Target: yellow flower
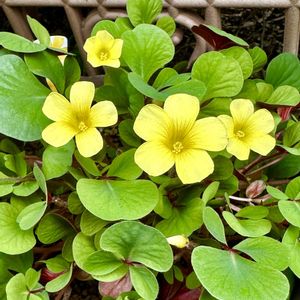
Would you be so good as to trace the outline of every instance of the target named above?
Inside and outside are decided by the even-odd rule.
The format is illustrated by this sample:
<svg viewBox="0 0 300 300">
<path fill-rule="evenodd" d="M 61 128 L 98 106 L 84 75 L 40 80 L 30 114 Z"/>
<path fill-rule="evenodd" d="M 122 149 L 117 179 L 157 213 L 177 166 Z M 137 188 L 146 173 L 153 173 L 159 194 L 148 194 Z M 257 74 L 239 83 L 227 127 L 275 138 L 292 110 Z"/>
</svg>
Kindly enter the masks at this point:
<svg viewBox="0 0 300 300">
<path fill-rule="evenodd" d="M 167 98 L 162 108 L 154 104 L 149 104 L 142 108 L 137 117 L 134 124 L 134 130 L 140 137 L 146 141 L 135 151 L 135 161 L 139 167 L 152 176 L 158 176 L 166 172 L 175 164 L 178 176 L 184 184 L 199 182 L 213 172 L 214 166 L 212 159 L 206 151 L 219 151 L 225 148 L 227 144 L 226 132 L 224 127 L 220 121 L 215 117 L 204 118 L 196 121 L 199 111 L 199 101 L 196 97 L 185 94 L 175 94 Z"/>
<path fill-rule="evenodd" d="M 70 91 L 70 102 L 63 96 L 56 92 L 51 92 L 46 99 L 42 109 L 43 112 L 47 117 L 55 122 L 46 127 L 42 133 L 43 139 L 49 144 L 55 147 L 63 146 L 71 140 L 75 135 L 76 144 L 81 155 L 85 157 L 89 157 L 99 152 L 103 147 L 103 139 L 96 127 L 105 127 L 113 125 L 117 122 L 118 117 L 116 108 L 112 102 L 108 101 L 101 101 L 91 107 L 95 91 L 95 85 L 90 82 L 82 81 L 73 84 Z"/>
<path fill-rule="evenodd" d="M 167 242 L 171 245 L 176 246 L 178 248 L 182 248 L 186 247 L 189 243 L 189 239 L 186 237 L 182 235 L 175 235 L 177 236 L 172 236 L 167 238 Z"/>
<path fill-rule="evenodd" d="M 275 139 L 268 134 L 275 128 L 274 120 L 270 112 L 265 109 L 260 109 L 254 112 L 254 107 L 251 101 L 246 99 L 236 99 L 231 102 L 230 109 L 232 117 L 225 115 L 217 117 L 222 121 L 226 128 L 229 141 L 226 150 L 241 160 L 247 160 L 251 150 L 262 155 L 267 155 L 275 146 Z"/>
<path fill-rule="evenodd" d="M 123 39 L 114 39 L 112 35 L 105 30 L 102 30 L 97 32 L 96 36 L 93 36 L 87 39 L 83 47 L 87 54 L 87 60 L 93 67 L 106 66 L 110 66 L 116 68 L 120 67 L 120 62 L 119 57 L 120 59 L 123 43 Z"/>
</svg>

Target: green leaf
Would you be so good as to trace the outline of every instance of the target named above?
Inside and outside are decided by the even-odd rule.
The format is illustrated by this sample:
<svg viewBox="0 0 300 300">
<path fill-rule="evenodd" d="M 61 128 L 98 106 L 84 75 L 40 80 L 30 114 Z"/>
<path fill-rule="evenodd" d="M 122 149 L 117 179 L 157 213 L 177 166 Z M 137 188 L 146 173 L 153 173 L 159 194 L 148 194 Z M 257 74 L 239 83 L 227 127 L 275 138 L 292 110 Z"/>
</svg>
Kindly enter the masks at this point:
<svg viewBox="0 0 300 300">
<path fill-rule="evenodd" d="M 300 157 L 290 154 L 284 157 L 281 161 L 274 165 L 269 167 L 267 171 L 267 176 L 271 176 L 271 178 L 279 178 L 277 179 L 286 178 L 284 179 L 297 175 L 300 171 Z"/>
<path fill-rule="evenodd" d="M 86 210 L 85 209 L 81 216 L 80 223 L 80 228 L 85 235 L 90 236 L 94 235 L 95 234 L 105 226 L 105 225 L 109 223 L 95 216 Z"/>
<path fill-rule="evenodd" d="M 205 84 L 207 89 L 206 94 L 204 98 L 209 99 L 217 97 L 230 97 L 234 96 L 238 94 L 242 88 L 244 80 L 243 79 L 243 74 L 239 64 L 235 59 L 226 56 L 219 52 L 212 51 L 201 55 L 195 62 L 192 69 L 192 79 L 197 79 L 201 81 Z"/>
<path fill-rule="evenodd" d="M 19 185 L 15 185 L 13 188 L 13 192 L 15 195 L 24 197 L 28 196 L 32 194 L 36 191 L 37 191 L 39 187 L 37 182 L 35 181 L 23 181 L 25 182 L 21 182 Z"/>
<path fill-rule="evenodd" d="M 268 100 L 264 102 L 269 104 L 278 105 L 282 105 L 293 106 L 297 105 L 300 101 L 300 95 L 297 89 L 293 87 L 287 85 L 283 85 L 276 88 Z"/>
<path fill-rule="evenodd" d="M 68 209 L 72 214 L 77 215 L 81 214 L 85 210 L 84 207 L 80 201 L 79 197 L 78 196 L 77 192 L 73 192 L 69 194 L 68 199 Z"/>
<path fill-rule="evenodd" d="M 13 33 L 7 32 L 0 32 L 0 46 L 1 46 L 6 49 L 9 50 L 16 52 L 27 53 L 33 53 L 42 51 L 46 49 L 47 47 L 46 45 L 35 43 L 19 35 Z"/>
<path fill-rule="evenodd" d="M 284 193 L 278 189 L 271 186 L 267 186 L 266 189 L 269 195 L 270 194 L 273 198 L 277 199 L 282 200 L 287 200 L 288 198 L 288 196 Z"/>
<path fill-rule="evenodd" d="M 126 144 L 133 147 L 137 147 L 141 144 L 141 140 L 135 133 L 133 129 L 133 127 L 134 121 L 130 119 L 125 119 L 120 123 L 118 128 L 120 137 Z"/>
<path fill-rule="evenodd" d="M 209 293 L 218 299 L 226 300 L 239 299 L 248 300 L 252 299 L 259 300 L 267 300 L 265 299 L 280 300 L 287 299 L 289 292 L 289 283 L 286 277 L 279 271 L 263 265 L 241 257 L 232 251 L 225 251 L 205 246 L 201 246 L 194 249 L 192 256 L 192 265 L 195 272 L 202 285 L 207 289 Z"/>
<path fill-rule="evenodd" d="M 134 72 L 141 76 L 147 83 L 151 76 L 156 71 L 161 68 L 173 58 L 174 54 L 174 46 L 171 39 L 165 31 L 153 25 L 141 24 L 131 31 L 126 31 L 122 36 L 124 41 L 122 55 L 126 63 L 130 68 Z M 135 1 L 133 2 L 140 3 Z"/>
<path fill-rule="evenodd" d="M 209 186 L 207 186 L 202 195 L 202 201 L 203 201 L 205 205 L 212 199 L 216 196 L 220 183 L 216 181 L 209 184 Z"/>
<path fill-rule="evenodd" d="M 73 154 L 75 147 L 73 140 L 63 146 L 59 147 L 54 147 L 50 145 L 47 147 L 43 153 L 42 162 L 43 160 L 42 170 L 47 180 L 59 177 L 63 175 L 67 172 L 69 168 L 72 164 L 73 158 Z"/>
<path fill-rule="evenodd" d="M 300 217 L 299 219 L 300 213 L 300 203 L 295 201 L 281 200 L 278 202 L 278 206 L 281 213 L 288 222 L 293 225 L 297 227 L 300 227 Z"/>
<path fill-rule="evenodd" d="M 209 177 L 209 179 L 214 180 L 225 180 L 231 177 L 233 173 L 233 165 L 231 160 L 225 157 L 221 156 L 216 156 L 218 157 L 213 158 L 214 164 L 214 171 Z"/>
<path fill-rule="evenodd" d="M 20 273 L 18 274 L 17 274 L 8 281 L 6 288 L 6 295 L 8 300 L 27 300 L 30 292 L 28 290 L 26 285 L 25 278 L 24 274 Z"/>
<path fill-rule="evenodd" d="M 100 250 L 95 252 L 88 256 L 84 263 L 84 270 L 89 273 L 93 275 L 103 275 L 108 274 L 114 271 L 123 265 L 124 265 L 124 263 L 112 253 Z"/>
<path fill-rule="evenodd" d="M 289 198 L 290 199 L 300 200 L 296 198 L 297 197 L 300 191 L 300 177 L 298 176 L 290 181 L 286 187 L 285 192 L 285 193 Z"/>
<path fill-rule="evenodd" d="M 268 208 L 263 206 L 247 206 L 245 207 L 244 207 L 236 213 L 235 217 L 246 218 L 256 220 L 258 220 L 266 217 L 267 215 L 268 217 L 269 212 Z"/>
<path fill-rule="evenodd" d="M 64 93 L 65 82 L 64 69 L 59 59 L 56 54 L 46 51 L 30 54 L 25 55 L 24 59 L 30 71 L 36 75 L 44 77 L 50 79 L 60 93 Z"/>
<path fill-rule="evenodd" d="M 274 239 L 269 237 L 261 236 L 263 237 L 252 238 L 248 238 L 244 240 L 238 244 L 234 246 L 234 249 L 241 251 L 245 253 L 254 259 L 257 263 L 263 264 L 267 267 L 270 267 L 281 271 L 285 270 L 288 266 L 289 262 L 289 256 L 288 249 L 285 245 Z"/>
<path fill-rule="evenodd" d="M 31 73 L 22 59 L 14 55 L 5 55 L 0 57 L 0 71 L 1 75 L 0 86 L 0 132 L 5 135 L 24 141 L 28 141 L 39 140 L 41 137 L 41 132 L 49 122 L 42 112 L 42 106 L 49 92 Z"/>
<path fill-rule="evenodd" d="M 131 149 L 125 152 L 124 152 L 115 158 L 110 166 L 108 171 L 107 174 L 109 176 L 114 176 L 127 180 L 133 180 L 138 178 L 143 172 L 136 164 L 134 160 L 135 149 Z"/>
<path fill-rule="evenodd" d="M 34 289 L 36 285 L 37 285 L 40 278 L 40 270 L 39 272 L 31 268 L 30 268 L 26 271 L 25 275 L 25 279 L 26 285 L 29 289 L 30 290 Z"/>
<path fill-rule="evenodd" d="M 176 29 L 176 24 L 174 20 L 171 16 L 164 16 L 160 18 L 159 18 L 157 22 L 156 21 L 156 26 L 157 26 L 167 32 L 169 36 L 172 36 L 174 33 Z"/>
<path fill-rule="evenodd" d="M 71 226 L 64 218 L 59 215 L 53 214 L 54 213 L 49 213 L 44 216 L 41 220 L 37 227 L 36 234 L 38 238 L 42 243 L 47 244 L 51 244 L 61 239 L 74 232 L 72 227 Z"/>
<path fill-rule="evenodd" d="M 106 180 L 80 179 L 77 184 L 77 190 L 79 198 L 86 209 L 96 216 L 104 220 L 110 221 L 122 219 L 132 220 L 142 218 L 151 212 L 157 204 L 159 198 L 159 194 L 155 184 L 150 181 L 144 180 L 122 181 Z"/>
<path fill-rule="evenodd" d="M 221 53 L 228 57 L 231 57 L 235 59 L 240 65 L 243 75 L 244 79 L 245 79 L 249 78 L 252 73 L 253 69 L 253 64 L 252 59 L 248 51 L 241 47 L 236 46 L 225 49 L 221 51 Z"/>
<path fill-rule="evenodd" d="M 257 82 L 256 84 L 258 95 L 257 93 L 257 98 L 256 100 L 260 101 L 265 102 L 270 98 L 273 93 L 274 89 L 272 85 L 264 82 Z"/>
<path fill-rule="evenodd" d="M 12 255 L 19 254 L 26 252 L 33 248 L 36 242 L 32 229 L 26 230 L 21 230 L 16 220 L 18 215 L 18 210 L 11 205 L 2 201 L 0 204 L 0 216 L 1 214 L 0 223 L 1 232 L 0 239 L 0 252 L 4 252 L 4 253 Z"/>
<path fill-rule="evenodd" d="M 128 74 L 128 78 L 130 82 L 137 90 L 143 94 L 148 97 L 156 100 L 165 101 L 165 100 L 167 96 L 164 94 L 158 91 L 150 85 L 145 82 L 142 77 L 134 72 L 132 72 Z"/>
<path fill-rule="evenodd" d="M 201 101 L 202 100 L 206 92 L 206 88 L 203 82 L 200 81 L 195 79 L 192 79 L 187 81 L 181 82 L 177 84 L 167 88 L 162 92 L 166 97 L 166 98 L 171 95 L 178 93 L 183 93 L 198 97 Z"/>
<path fill-rule="evenodd" d="M 130 30 L 133 28 L 128 18 L 122 17 L 118 17 L 114 22 L 110 20 L 102 20 L 96 23 L 92 30 L 91 36 L 95 36 L 97 32 L 101 30 L 105 30 L 109 32 L 114 38 L 121 38 L 122 35 L 124 31 Z"/>
<path fill-rule="evenodd" d="M 131 267 L 129 268 L 131 281 L 134 288 L 139 295 L 145 299 L 149 300 L 153 300 L 157 299 L 159 288 L 157 280 L 153 273 L 145 267 L 141 266 L 137 266 L 135 267 Z"/>
<path fill-rule="evenodd" d="M 47 206 L 46 201 L 41 201 L 43 202 L 37 202 L 29 205 L 24 208 L 20 213 L 17 218 L 17 222 L 18 222 L 21 229 L 23 230 L 27 230 L 33 227 L 37 224 L 44 214 L 46 210 Z"/>
<path fill-rule="evenodd" d="M 167 87 L 172 86 L 190 79 L 190 74 L 188 73 L 178 74 L 176 70 L 172 68 L 163 68 L 158 74 L 153 83 L 153 87 L 158 90 L 160 90 Z"/>
<path fill-rule="evenodd" d="M 266 71 L 266 76 L 265 78 L 266 82 L 271 84 L 275 87 L 285 85 L 289 85 L 296 88 L 296 89 L 300 90 L 300 64 L 297 56 L 291 53 L 282 53 L 273 59 L 269 64 Z"/>
<path fill-rule="evenodd" d="M 107 273 L 103 275 L 94 275 L 93 273 L 93 278 L 94 278 L 99 281 L 106 282 L 110 282 L 114 281 L 119 280 L 123 277 L 128 273 L 128 266 L 124 264 L 123 264 L 117 268 L 113 271 L 109 273 Z"/>
<path fill-rule="evenodd" d="M 53 292 L 57 292 L 63 289 L 70 281 L 72 277 L 72 267 L 71 265 L 68 271 L 67 271 L 63 274 L 48 282 L 45 287 L 46 291 L 53 293 Z"/>
<path fill-rule="evenodd" d="M 138 0 L 140 1 L 132 0 L 128 0 L 126 6 L 127 13 L 130 20 L 133 25 L 136 26 L 140 24 L 145 23 L 151 24 L 154 19 L 159 15 L 162 9 L 163 5 L 162 0 Z"/>
<path fill-rule="evenodd" d="M 173 256 L 171 248 L 166 239 L 158 230 L 154 228 L 135 221 L 122 221 L 124 222 L 117 223 L 108 228 L 102 235 L 100 241 L 101 249 L 112 252 L 117 255 L 132 262 L 137 262 L 157 271 L 161 272 L 165 272 L 172 266 L 173 260 Z"/>
<path fill-rule="evenodd" d="M 33 262 L 33 253 L 32 251 L 28 251 L 28 252 L 16 255 L 9 255 L 2 253 L 0 253 L 0 265 L 2 261 L 3 262 L 5 266 L 4 265 L 2 269 L 6 269 L 14 271 L 18 273 L 25 273 L 32 266 Z M 0 275 L 0 279 L 1 281 L 1 277 Z"/>
<path fill-rule="evenodd" d="M 35 162 L 33 170 L 33 174 L 39 186 L 44 193 L 45 194 L 47 195 L 47 186 L 45 177 L 43 173 L 36 163 Z"/>
<path fill-rule="evenodd" d="M 156 228 L 163 232 L 166 236 L 170 236 L 182 234 L 188 236 L 192 234 L 192 232 L 200 228 L 203 223 L 202 214 L 204 206 L 204 202 L 199 198 L 193 198 L 191 199 L 181 199 L 176 201 L 176 205 L 172 207 L 172 213 L 170 217 L 159 222 L 156 226 Z"/>
<path fill-rule="evenodd" d="M 203 220 L 204 224 L 213 237 L 214 237 L 219 241 L 224 244 L 227 244 L 225 234 L 224 227 L 221 219 L 217 213 L 213 208 L 209 207 L 205 207 L 203 213 Z"/>
<path fill-rule="evenodd" d="M 81 69 L 79 64 L 76 58 L 71 56 L 67 56 L 64 61 L 63 65 L 65 77 L 65 88 L 69 87 L 70 86 L 74 83 L 80 80 L 81 73 Z"/>
<path fill-rule="evenodd" d="M 21 177 L 24 177 L 27 173 L 27 164 L 25 160 L 25 154 L 24 152 L 20 152 L 16 154 L 8 154 L 4 155 L 5 165 L 6 168 L 12 171 L 17 175 Z"/>
<path fill-rule="evenodd" d="M 89 255 L 95 252 L 96 248 L 94 244 L 94 238 L 85 235 L 81 232 L 79 232 L 76 236 L 73 241 L 73 245 L 72 247 L 74 259 L 76 263 L 80 269 L 84 269 L 84 264 Z"/>
<path fill-rule="evenodd" d="M 300 245 L 299 238 L 300 228 L 295 227 L 291 225 L 290 225 L 284 234 L 282 241 L 290 250 L 289 261 L 289 266 L 290 268 L 299 279 L 300 277 Z"/>
<path fill-rule="evenodd" d="M 86 172 L 94 176 L 100 176 L 101 174 L 101 173 L 97 166 L 95 162 L 92 158 L 84 157 L 81 155 L 80 154 L 78 150 L 75 150 L 74 155 L 77 161 Z"/>
<path fill-rule="evenodd" d="M 261 48 L 256 46 L 256 47 L 253 48 L 248 50 L 253 62 L 253 74 L 254 74 L 262 69 L 267 62 L 268 59 L 266 54 L 264 50 Z"/>
<path fill-rule="evenodd" d="M 300 122 L 297 122 L 293 124 L 285 129 L 283 136 L 283 145 L 290 147 L 291 147 L 300 141 Z"/>
<path fill-rule="evenodd" d="M 224 210 L 223 215 L 223 216 L 225 220 L 232 229 L 238 233 L 243 236 L 250 237 L 257 237 L 262 236 L 270 232 L 272 226 L 270 221 L 268 220 L 263 219 L 255 220 L 251 219 L 247 220 L 240 220 L 235 217 L 232 213 L 225 211 Z"/>
<path fill-rule="evenodd" d="M 258 91 L 257 86 L 255 81 L 251 79 L 245 79 L 243 87 L 239 94 L 234 97 L 234 98 L 239 99 L 249 99 L 255 101 L 259 99 L 258 96 Z"/>
<path fill-rule="evenodd" d="M 50 42 L 50 36 L 48 30 L 41 24 L 35 19 L 27 15 L 27 20 L 29 24 L 30 28 L 36 37 L 40 42 L 42 44 L 46 46 L 49 46 Z"/>
</svg>

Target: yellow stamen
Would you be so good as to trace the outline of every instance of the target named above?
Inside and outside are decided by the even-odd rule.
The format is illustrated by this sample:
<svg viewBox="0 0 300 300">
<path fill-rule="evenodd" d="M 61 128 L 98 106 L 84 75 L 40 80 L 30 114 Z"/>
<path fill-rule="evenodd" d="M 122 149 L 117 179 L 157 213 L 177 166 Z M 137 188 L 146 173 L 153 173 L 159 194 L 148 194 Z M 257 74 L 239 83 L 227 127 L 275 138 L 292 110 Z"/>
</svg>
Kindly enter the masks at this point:
<svg viewBox="0 0 300 300">
<path fill-rule="evenodd" d="M 245 133 L 243 131 L 239 130 L 236 132 L 236 136 L 239 138 L 241 138 L 245 137 Z"/>
<path fill-rule="evenodd" d="M 180 151 L 184 148 L 182 143 L 178 141 L 177 142 L 173 144 L 173 148 L 172 152 L 177 153 L 175 154 L 182 152 Z"/>
<path fill-rule="evenodd" d="M 99 59 L 102 61 L 108 60 L 109 57 L 108 52 L 101 50 L 103 51 L 100 51 L 98 55 L 99 55 Z"/>
<path fill-rule="evenodd" d="M 82 121 L 81 121 L 78 126 L 78 129 L 82 132 L 88 129 L 88 125 L 87 127 L 86 124 Z"/>
</svg>

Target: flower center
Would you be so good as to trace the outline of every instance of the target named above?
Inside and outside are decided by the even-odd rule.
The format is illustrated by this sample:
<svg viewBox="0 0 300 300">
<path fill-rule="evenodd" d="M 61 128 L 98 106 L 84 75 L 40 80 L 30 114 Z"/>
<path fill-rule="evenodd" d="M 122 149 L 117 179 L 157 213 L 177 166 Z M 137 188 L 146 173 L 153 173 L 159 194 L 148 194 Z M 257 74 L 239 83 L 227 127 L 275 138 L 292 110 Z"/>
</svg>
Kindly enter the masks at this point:
<svg viewBox="0 0 300 300">
<path fill-rule="evenodd" d="M 235 134 L 238 138 L 242 138 L 245 137 L 245 134 L 242 130 L 238 130 Z"/>
<path fill-rule="evenodd" d="M 98 55 L 99 55 L 99 59 L 102 61 L 108 60 L 109 56 L 107 51 L 102 51 L 104 50 L 100 51 Z"/>
<path fill-rule="evenodd" d="M 87 127 L 86 124 L 82 121 L 81 121 L 78 126 L 78 129 L 82 132 L 87 130 L 88 129 L 88 125 Z"/>
<path fill-rule="evenodd" d="M 172 152 L 178 154 L 176 153 L 180 153 L 182 150 L 184 148 L 182 143 L 178 141 L 177 142 L 173 144 L 173 148 Z"/>
</svg>

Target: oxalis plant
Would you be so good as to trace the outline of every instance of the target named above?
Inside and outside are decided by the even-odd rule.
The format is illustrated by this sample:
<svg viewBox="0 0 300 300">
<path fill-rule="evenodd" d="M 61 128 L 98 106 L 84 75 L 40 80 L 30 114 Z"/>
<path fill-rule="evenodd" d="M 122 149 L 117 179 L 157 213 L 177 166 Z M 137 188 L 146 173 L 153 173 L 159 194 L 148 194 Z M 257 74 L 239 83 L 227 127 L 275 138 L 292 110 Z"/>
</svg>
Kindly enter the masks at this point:
<svg viewBox="0 0 300 300">
<path fill-rule="evenodd" d="M 175 30 L 175 22 L 171 17 L 161 16 L 162 0 L 131 1 L 127 3 L 128 18 L 118 18 L 114 21 L 102 20 L 95 25 L 84 45 L 88 63 L 104 74 L 101 86 L 80 78 L 83 74 L 77 57 L 68 52 L 65 37 L 52 37 L 40 23 L 28 16 L 28 22 L 37 40 L 31 41 L 12 33 L 0 32 L 0 196 L 0 298 L 10 300 L 69 299 L 72 287 L 80 281 L 94 280 L 99 286 L 99 299 L 146 300 L 162 299 L 283 300 L 291 298 L 295 281 L 300 275 L 300 176 L 300 123 L 298 119 L 298 105 L 300 101 L 300 66 L 298 57 L 284 52 L 270 61 L 261 47 L 250 48 L 246 42 L 211 26 L 201 25 L 192 29 L 208 40 L 216 49 L 198 57 L 189 69 L 184 62 L 174 61 L 175 49 L 171 38 Z"/>
</svg>

